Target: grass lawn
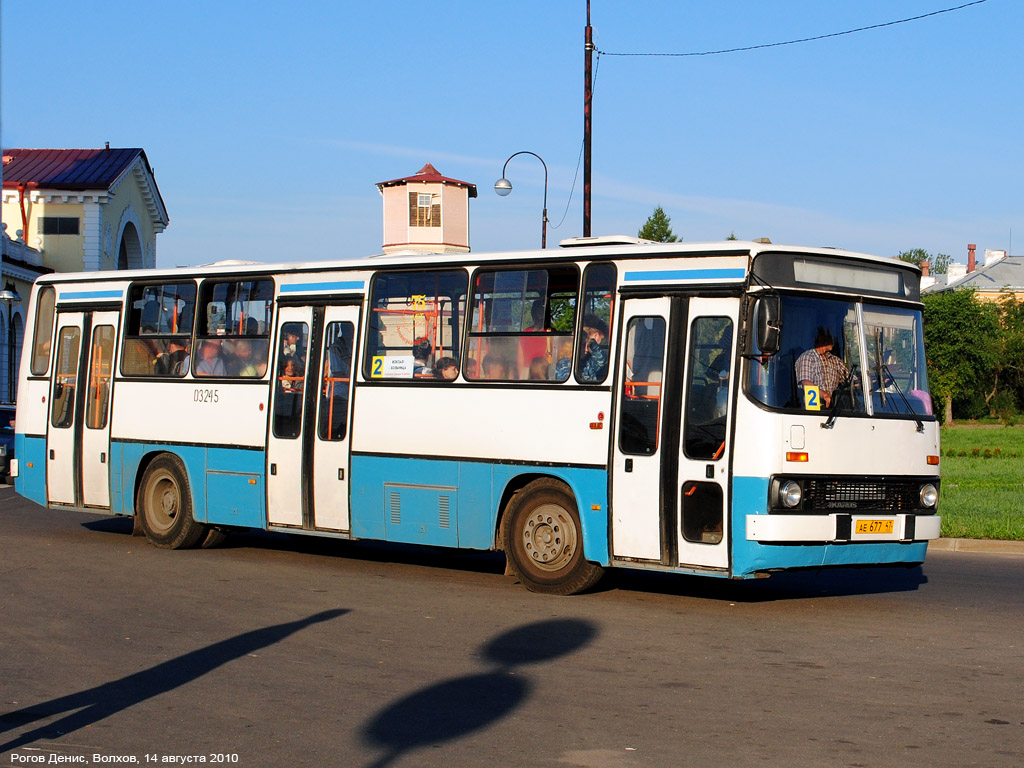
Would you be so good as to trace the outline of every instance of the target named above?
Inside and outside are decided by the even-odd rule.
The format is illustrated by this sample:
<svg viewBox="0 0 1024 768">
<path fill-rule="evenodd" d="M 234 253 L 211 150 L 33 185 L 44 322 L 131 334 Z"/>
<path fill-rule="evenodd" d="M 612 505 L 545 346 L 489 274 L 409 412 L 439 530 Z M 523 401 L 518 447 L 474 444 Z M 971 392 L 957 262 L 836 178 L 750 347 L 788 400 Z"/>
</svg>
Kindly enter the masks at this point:
<svg viewBox="0 0 1024 768">
<path fill-rule="evenodd" d="M 941 487 L 939 512 L 942 517 L 942 536 L 950 537 L 1024 540 L 1024 426 L 1010 427 L 966 424 L 941 429 Z"/>
</svg>

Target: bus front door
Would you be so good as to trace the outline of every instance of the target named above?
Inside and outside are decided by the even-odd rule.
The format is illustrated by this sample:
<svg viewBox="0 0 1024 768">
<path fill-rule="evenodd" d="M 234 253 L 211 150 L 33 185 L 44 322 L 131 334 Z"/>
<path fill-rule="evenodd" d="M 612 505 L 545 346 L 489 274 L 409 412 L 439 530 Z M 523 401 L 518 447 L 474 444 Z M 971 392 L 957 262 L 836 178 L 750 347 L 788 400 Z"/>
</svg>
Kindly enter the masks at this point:
<svg viewBox="0 0 1024 768">
<path fill-rule="evenodd" d="M 731 375 L 735 351 L 734 318 L 738 311 L 739 300 L 734 298 L 690 298 L 688 308 L 683 394 L 684 406 L 681 428 L 681 449 L 677 484 L 679 524 L 675 535 L 679 554 L 678 564 L 720 569 L 728 569 L 729 479 L 732 453 L 730 443 L 735 375 Z"/>
<path fill-rule="evenodd" d="M 277 349 L 273 363 L 274 381 L 267 449 L 268 525 L 274 527 L 343 532 L 350 531 L 348 482 L 349 460 L 349 430 L 351 381 L 359 308 L 352 306 L 282 307 L 278 312 Z"/>
<path fill-rule="evenodd" d="M 47 497 L 50 504 L 106 509 L 110 508 L 110 408 L 113 380 L 113 361 L 119 315 L 117 311 L 84 311 L 80 312 L 59 312 L 57 322 L 57 356 L 50 388 L 47 436 Z"/>
</svg>

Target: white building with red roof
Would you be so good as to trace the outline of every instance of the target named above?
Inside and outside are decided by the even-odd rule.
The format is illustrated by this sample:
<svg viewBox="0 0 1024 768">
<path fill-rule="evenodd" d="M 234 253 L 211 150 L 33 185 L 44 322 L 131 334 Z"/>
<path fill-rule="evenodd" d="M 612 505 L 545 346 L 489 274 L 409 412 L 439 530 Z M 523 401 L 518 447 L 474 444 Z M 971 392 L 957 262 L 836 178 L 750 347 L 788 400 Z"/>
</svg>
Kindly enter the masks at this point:
<svg viewBox="0 0 1024 768">
<path fill-rule="evenodd" d="M 20 239 L 41 252 L 44 265 L 60 272 L 155 267 L 156 235 L 166 228 L 169 218 L 145 152 L 138 148 L 111 148 L 99 149 L 4 149 L 3 156 L 1 217 L 9 236 L 21 231 Z"/>
<path fill-rule="evenodd" d="M 477 185 L 443 176 L 432 164 L 428 163 L 413 176 L 376 183 L 383 198 L 383 252 L 388 253 L 408 250 L 435 253 L 469 253 L 469 198 L 477 197 Z"/>
</svg>

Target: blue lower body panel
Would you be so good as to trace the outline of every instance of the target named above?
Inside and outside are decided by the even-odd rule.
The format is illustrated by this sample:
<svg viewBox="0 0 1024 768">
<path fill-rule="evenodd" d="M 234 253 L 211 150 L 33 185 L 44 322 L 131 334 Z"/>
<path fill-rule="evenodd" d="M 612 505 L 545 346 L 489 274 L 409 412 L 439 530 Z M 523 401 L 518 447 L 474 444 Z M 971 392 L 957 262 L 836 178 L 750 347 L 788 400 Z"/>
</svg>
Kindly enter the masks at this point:
<svg viewBox="0 0 1024 768">
<path fill-rule="evenodd" d="M 352 535 L 358 538 L 475 549 L 495 548 L 499 505 L 508 485 L 524 477 L 549 476 L 563 480 L 574 493 L 579 508 L 586 556 L 591 561 L 608 564 L 607 503 L 607 473 L 604 469 L 518 465 L 438 459 L 354 455 L 352 459 L 351 480 Z"/>
<path fill-rule="evenodd" d="M 15 456 L 18 460 L 19 474 L 14 480 L 15 489 L 17 493 L 45 507 L 47 503 L 46 480 L 46 437 L 32 437 L 21 434 L 15 434 Z"/>
<path fill-rule="evenodd" d="M 111 460 L 123 481 L 112 493 L 112 511 L 116 514 L 135 514 L 135 492 L 141 476 L 140 470 L 155 454 L 168 453 L 176 455 L 184 464 L 192 498 L 193 513 L 196 520 L 210 524 L 262 528 L 266 526 L 264 469 L 266 456 L 264 450 L 115 442 L 111 443 Z"/>
</svg>

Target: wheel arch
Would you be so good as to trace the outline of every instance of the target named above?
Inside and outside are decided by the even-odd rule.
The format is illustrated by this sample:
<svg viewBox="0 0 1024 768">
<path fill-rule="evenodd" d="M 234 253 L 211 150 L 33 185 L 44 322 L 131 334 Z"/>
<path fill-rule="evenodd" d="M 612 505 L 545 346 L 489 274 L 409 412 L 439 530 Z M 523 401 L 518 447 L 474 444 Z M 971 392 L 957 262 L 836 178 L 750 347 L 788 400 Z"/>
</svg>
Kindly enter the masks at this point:
<svg viewBox="0 0 1024 768">
<path fill-rule="evenodd" d="M 576 504 L 579 517 L 586 560 L 609 566 L 607 491 L 606 475 L 602 472 L 598 473 L 600 477 L 595 477 L 596 470 L 578 470 L 571 468 L 551 468 L 546 471 L 534 469 L 510 476 L 499 494 L 495 529 L 493 533 L 495 550 L 503 550 L 504 531 L 512 501 L 516 494 L 535 481 L 543 479 L 553 479 L 564 485 Z M 595 511 L 591 506 L 599 506 Z"/>
<path fill-rule="evenodd" d="M 198 511 L 206 507 L 201 505 L 203 499 L 197 495 L 196 490 L 197 486 L 193 472 L 187 457 L 167 448 L 153 448 L 143 453 L 139 460 L 134 473 L 133 484 L 130 502 L 133 516 L 137 516 L 139 512 L 137 505 L 138 496 L 143 478 L 150 465 L 158 458 L 162 456 L 174 456 L 184 468 L 191 498 L 192 517 L 198 522 L 204 522 L 199 518 Z"/>
</svg>

